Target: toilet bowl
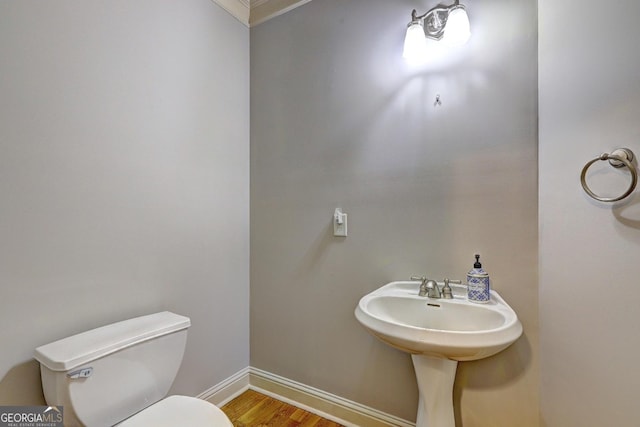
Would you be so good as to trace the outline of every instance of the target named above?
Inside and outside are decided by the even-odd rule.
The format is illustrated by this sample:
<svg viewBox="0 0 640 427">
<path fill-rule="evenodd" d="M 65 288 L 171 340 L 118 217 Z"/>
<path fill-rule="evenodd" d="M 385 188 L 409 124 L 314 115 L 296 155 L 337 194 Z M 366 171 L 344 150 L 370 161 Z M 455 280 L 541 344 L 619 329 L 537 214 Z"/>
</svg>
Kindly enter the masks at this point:
<svg viewBox="0 0 640 427">
<path fill-rule="evenodd" d="M 233 427 L 232 423 L 221 410 L 214 405 L 201 399 L 184 396 L 165 396 L 174 380 L 183 359 L 190 319 L 170 312 L 161 312 L 115 323 L 65 338 L 37 348 L 33 357 L 40 362 L 43 390 L 48 406 L 63 406 L 64 427 L 108 427 L 116 425 L 123 427 L 173 427 L 178 426 L 201 427 Z"/>
<path fill-rule="evenodd" d="M 214 405 L 201 399 L 184 396 L 174 395 L 163 399 L 129 418 L 116 426 L 119 427 L 167 427 L 186 426 L 203 427 L 207 426 L 226 427 L 233 427 L 233 425 L 223 412 Z"/>
</svg>

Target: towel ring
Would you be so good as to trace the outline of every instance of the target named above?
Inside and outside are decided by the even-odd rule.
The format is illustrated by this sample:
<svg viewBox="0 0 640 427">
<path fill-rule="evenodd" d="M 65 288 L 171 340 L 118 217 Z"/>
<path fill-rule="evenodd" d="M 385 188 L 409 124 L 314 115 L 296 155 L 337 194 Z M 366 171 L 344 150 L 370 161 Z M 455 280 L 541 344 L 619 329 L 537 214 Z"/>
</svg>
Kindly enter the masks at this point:
<svg viewBox="0 0 640 427">
<path fill-rule="evenodd" d="M 621 148 L 613 151 L 611 154 L 605 153 L 587 163 L 582 170 L 581 177 L 581 184 L 586 193 L 595 200 L 603 202 L 615 202 L 623 199 L 629 196 L 634 190 L 637 184 L 638 179 L 638 175 L 637 171 L 631 162 L 633 161 L 634 155 L 632 151 L 626 148 Z M 586 182 L 586 175 L 587 171 L 592 164 L 598 161 L 604 161 L 608 160 L 611 166 L 618 168 L 627 167 L 631 174 L 631 182 L 629 187 L 623 194 L 618 197 L 607 198 L 596 195 L 588 186 Z"/>
</svg>

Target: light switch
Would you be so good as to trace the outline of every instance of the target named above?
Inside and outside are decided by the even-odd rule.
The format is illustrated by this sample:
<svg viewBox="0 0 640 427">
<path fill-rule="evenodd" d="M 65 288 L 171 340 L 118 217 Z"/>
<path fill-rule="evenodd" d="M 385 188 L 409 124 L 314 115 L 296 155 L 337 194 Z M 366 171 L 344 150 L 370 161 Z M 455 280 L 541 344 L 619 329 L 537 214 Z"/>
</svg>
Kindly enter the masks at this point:
<svg viewBox="0 0 640 427">
<path fill-rule="evenodd" d="M 348 215 L 345 213 L 343 213 L 341 208 L 336 208 L 334 212 L 333 220 L 334 230 L 334 236 L 347 237 L 347 219 Z"/>
</svg>

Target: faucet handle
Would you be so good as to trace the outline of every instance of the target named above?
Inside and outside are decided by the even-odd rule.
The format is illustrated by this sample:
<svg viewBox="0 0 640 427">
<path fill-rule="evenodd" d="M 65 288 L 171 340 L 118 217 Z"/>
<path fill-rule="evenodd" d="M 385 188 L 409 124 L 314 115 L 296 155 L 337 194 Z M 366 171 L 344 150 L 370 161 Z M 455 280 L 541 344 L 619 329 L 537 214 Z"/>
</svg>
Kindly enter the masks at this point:
<svg viewBox="0 0 640 427">
<path fill-rule="evenodd" d="M 448 285 L 451 283 L 458 284 L 462 284 L 461 280 L 453 280 L 447 278 L 443 279 L 444 282 L 444 286 L 442 290 L 442 298 L 447 299 L 453 299 L 452 288 Z"/>
<path fill-rule="evenodd" d="M 420 277 L 412 276 L 410 280 L 421 281 L 421 283 L 419 289 L 419 296 L 426 296 L 428 291 L 427 287 L 427 283 L 429 280 L 427 277 L 423 276 Z"/>
</svg>

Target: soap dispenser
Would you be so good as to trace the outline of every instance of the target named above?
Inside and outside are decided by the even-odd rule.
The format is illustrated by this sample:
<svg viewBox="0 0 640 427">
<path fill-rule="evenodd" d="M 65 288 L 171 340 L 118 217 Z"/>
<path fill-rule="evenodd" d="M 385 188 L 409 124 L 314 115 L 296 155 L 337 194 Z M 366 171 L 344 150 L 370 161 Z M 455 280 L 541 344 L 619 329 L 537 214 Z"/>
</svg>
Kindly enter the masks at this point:
<svg viewBox="0 0 640 427">
<path fill-rule="evenodd" d="M 467 275 L 468 295 L 468 300 L 478 303 L 486 303 L 490 301 L 490 279 L 488 273 L 482 269 L 482 265 L 479 260 L 480 254 L 475 255 L 476 260 L 471 271 L 469 271 Z"/>
</svg>

